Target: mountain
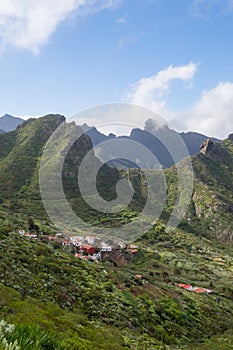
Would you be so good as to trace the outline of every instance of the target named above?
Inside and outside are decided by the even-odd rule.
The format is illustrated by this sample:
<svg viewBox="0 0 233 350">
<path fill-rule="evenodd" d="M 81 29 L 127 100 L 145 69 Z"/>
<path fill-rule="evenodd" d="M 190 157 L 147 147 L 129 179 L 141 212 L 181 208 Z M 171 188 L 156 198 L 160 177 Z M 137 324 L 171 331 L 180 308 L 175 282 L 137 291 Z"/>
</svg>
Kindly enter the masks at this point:
<svg viewBox="0 0 233 350">
<path fill-rule="evenodd" d="M 202 142 L 209 137 L 194 132 L 178 133 L 167 126 L 158 126 L 154 120 L 148 119 L 145 124 L 144 131 L 138 128 L 132 130 L 129 136 L 117 136 L 113 134 L 105 135 L 100 132 L 94 127 L 90 127 L 85 124 L 81 126 L 85 132 L 91 139 L 94 146 L 96 146 L 103 142 L 111 140 L 120 141 L 127 140 L 136 142 L 144 146 L 155 155 L 162 167 L 167 168 L 175 164 L 175 162 L 168 150 L 161 140 L 170 140 L 170 142 L 176 143 L 178 134 L 184 142 L 190 155 L 194 155 L 199 153 Z M 110 165 L 117 166 L 124 168 L 135 168 L 135 162 L 124 159 L 119 159 L 109 162 Z M 114 145 L 113 144 L 108 144 L 108 153 L 110 154 L 115 153 Z M 101 145 L 98 148 L 98 154 L 106 156 L 106 152 Z M 184 155 L 180 154 L 178 161 L 182 159 Z M 209 138 L 215 142 L 219 140 L 215 138 Z M 134 144 L 132 144 L 132 150 L 131 154 L 133 155 Z M 138 160 L 138 153 L 134 158 Z M 140 160 L 145 163 L 145 160 Z"/>
<path fill-rule="evenodd" d="M 205 223 L 208 228 L 207 232 L 211 232 L 212 236 L 216 237 L 219 241 L 224 241 L 229 244 L 232 244 L 233 240 L 233 223 L 232 223 L 233 207 L 233 135 L 229 135 L 229 137 L 225 140 L 215 143 L 209 140 L 203 144 L 200 154 L 193 159 L 193 166 L 196 180 L 196 184 L 193 195 L 193 203 L 196 216 L 197 219 Z"/>
<path fill-rule="evenodd" d="M 208 139 L 203 142 L 200 153 L 192 157 L 192 163 L 194 174 L 194 188 L 189 209 L 187 214 L 181 225 L 186 231 L 192 232 L 200 236 L 215 240 L 224 244 L 228 245 L 233 245 L 233 226 L 232 222 L 233 204 L 233 136 L 229 134 L 229 137 L 225 140 L 217 142 Z M 167 206 L 165 216 L 169 216 L 171 209 L 176 199 L 177 191 L 177 173 L 174 166 L 166 171 L 168 190 L 168 202 L 172 203 Z M 185 161 L 182 161 L 185 167 Z"/>
<path fill-rule="evenodd" d="M 12 130 L 16 129 L 17 126 L 23 122 L 24 122 L 24 120 L 20 118 L 11 116 L 12 115 L 6 114 L 4 116 L 0 117 L 0 129 L 6 132 L 12 131 Z"/>
<path fill-rule="evenodd" d="M 43 148 L 56 129 L 61 133 L 61 139 L 55 150 L 51 150 L 51 154 L 47 163 L 51 168 L 52 176 L 58 171 L 56 167 L 68 146 L 66 141 L 75 138 L 76 134 L 82 132 L 80 128 L 73 123 L 65 123 L 65 116 L 57 115 L 48 115 L 41 118 L 28 120 L 19 125 L 14 131 L 0 135 L 0 201 L 4 202 L 2 215 L 3 219 L 7 207 L 8 213 L 15 212 L 20 213 L 16 216 L 21 220 L 24 214 L 24 221 L 30 215 L 35 216 L 44 222 L 47 216 L 42 203 L 39 185 L 39 162 L 43 153 Z M 75 208 L 78 207 L 83 215 L 88 218 L 91 214 L 95 210 L 88 210 L 88 206 L 82 198 L 79 191 L 77 173 L 79 166 L 85 154 L 92 150 L 92 144 L 89 136 L 83 135 L 70 149 L 66 157 L 63 168 L 62 179 L 66 194 Z M 110 168 L 106 165 L 102 165 L 92 152 L 88 166 L 92 171 L 96 168 L 100 168 L 98 185 L 99 190 L 106 198 L 110 199 L 116 194 L 114 184 L 119 177 L 116 169 Z M 46 188 L 47 193 L 53 195 L 53 181 Z M 15 224 L 20 225 L 15 219 Z"/>
<path fill-rule="evenodd" d="M 77 215 L 92 226 L 117 228 L 134 221 L 144 206 L 147 195 L 147 183 L 141 169 L 119 170 L 102 164 L 93 152 L 90 138 L 84 135 L 77 140 L 77 135 L 81 134 L 81 129 L 73 123 L 67 123 L 62 115 L 49 115 L 44 117 L 25 121 L 13 131 L 0 135 L 0 248 L 1 252 L 0 275 L 0 317 L 15 327 L 10 327 L 12 333 L 4 333 L 3 322 L 0 327 L 7 342 L 19 341 L 21 349 L 30 350 L 30 343 L 40 342 L 42 348 L 63 350 L 86 349 L 90 350 L 103 349 L 180 349 L 211 350 L 225 348 L 232 343 L 233 317 L 232 225 L 233 191 L 233 134 L 223 141 L 215 142 L 209 139 L 203 142 L 200 153 L 192 157 L 194 176 L 194 188 L 189 209 L 183 221 L 174 231 L 166 232 L 166 225 L 177 198 L 178 176 L 176 166 L 164 170 L 167 187 L 167 200 L 160 220 L 136 241 L 137 249 L 132 251 L 119 250 L 118 258 L 111 256 L 98 263 L 84 261 L 75 257 L 73 248 L 46 241 L 45 233 L 52 235 L 58 230 L 49 219 L 43 207 L 39 185 L 39 168 L 41 159 L 44 167 L 47 196 L 52 212 L 58 209 L 61 198 L 55 187 L 56 179 L 61 177 L 65 196 Z M 87 179 L 87 186 L 92 190 L 92 179 L 88 179 L 92 171 L 97 173 L 97 191 L 111 206 L 111 200 L 116 198 L 116 185 L 121 178 L 130 180 L 135 191 L 131 204 L 115 213 L 105 213 L 92 208 L 82 198 L 77 180 L 82 161 L 89 154 L 84 171 Z M 65 223 L 64 234 L 81 234 L 83 228 L 75 227 L 65 209 L 60 218 Z M 30 230 L 32 221 L 39 238 L 30 239 L 19 235 L 18 229 Z M 199 290 L 211 290 L 211 293 L 197 293 L 180 286 L 197 286 Z M 60 161 L 65 158 L 62 174 L 58 173 Z M 187 159 L 178 163 L 185 168 Z M 4 349 L 1 335 L 0 346 Z M 69 139 L 74 142 L 70 148 Z M 92 196 L 98 195 L 93 191 Z"/>
<path fill-rule="evenodd" d="M 124 214 L 131 221 L 142 209 L 146 202 L 147 188 L 146 182 L 140 170 L 134 169 L 125 172 L 102 164 L 92 151 L 92 142 L 88 136 L 83 135 L 70 149 L 65 159 L 62 175 L 62 181 L 65 193 L 73 209 L 85 220 L 98 226 L 105 225 L 110 225 L 122 226 L 125 222 Z M 31 215 L 44 222 L 46 215 L 41 200 L 39 185 L 39 164 L 45 144 L 59 125 L 60 131 L 64 137 L 58 144 L 49 159 L 48 165 L 51 173 L 56 174 L 59 157 L 64 154 L 67 146 L 64 140 L 74 137 L 81 129 L 73 123 L 65 123 L 65 117 L 58 115 L 49 115 L 41 118 L 28 120 L 23 123 L 14 131 L 0 135 L 0 188 L 3 218 L 9 208 L 8 215 L 12 216 L 14 212 L 19 213 L 18 218 L 22 212 L 26 218 Z M 232 135 L 227 140 L 216 142 L 209 139 L 207 145 L 203 147 L 200 153 L 192 158 L 194 173 L 194 190 L 189 211 L 181 225 L 187 230 L 196 234 L 230 244 L 233 242 L 233 230 L 231 217 L 233 205 L 232 192 L 232 168 L 233 160 Z M 99 215 L 97 210 L 93 209 L 85 202 L 80 193 L 77 175 L 82 159 L 90 151 L 89 162 L 86 166 L 86 174 L 98 172 L 97 185 L 99 193 L 105 200 L 109 201 L 117 197 L 115 185 L 122 177 L 127 178 L 133 183 L 134 193 L 131 203 L 122 211 L 110 214 L 106 212 Z M 168 190 L 167 202 L 162 215 L 164 222 L 168 218 L 175 204 L 177 195 L 177 171 L 175 166 L 165 170 L 165 174 Z M 50 185 L 46 188 L 48 199 L 53 197 L 56 192 L 49 177 Z M 85 189 L 92 191 L 92 196 L 97 194 L 92 187 L 92 178 Z M 67 228 L 70 220 L 68 214 L 63 212 Z M 132 131 L 132 136 L 134 132 L 138 135 L 141 131 Z"/>
<path fill-rule="evenodd" d="M 59 124 L 65 121 L 65 118 L 61 116 L 49 116 L 35 120 L 31 119 L 20 124 L 14 131 L 0 135 L 0 189 L 1 195 L 5 198 L 17 198 L 24 185 L 30 186 L 34 178 L 35 171 L 37 173 L 37 163 L 40 156 L 41 156 L 43 147 L 49 137 Z"/>
<path fill-rule="evenodd" d="M 200 149 L 201 146 L 204 140 L 209 139 L 215 142 L 219 141 L 217 138 L 211 137 L 201 134 L 194 132 L 185 132 L 187 133 L 181 132 L 180 135 L 185 143 L 190 155 L 194 155 L 199 153 Z"/>
<path fill-rule="evenodd" d="M 91 127 L 86 124 L 86 123 L 81 126 L 83 130 L 90 138 L 92 142 L 93 146 L 95 146 L 100 143 L 109 140 L 117 138 L 115 137 L 117 136 L 111 133 L 108 135 L 106 135 L 98 131 L 95 127 Z"/>
</svg>

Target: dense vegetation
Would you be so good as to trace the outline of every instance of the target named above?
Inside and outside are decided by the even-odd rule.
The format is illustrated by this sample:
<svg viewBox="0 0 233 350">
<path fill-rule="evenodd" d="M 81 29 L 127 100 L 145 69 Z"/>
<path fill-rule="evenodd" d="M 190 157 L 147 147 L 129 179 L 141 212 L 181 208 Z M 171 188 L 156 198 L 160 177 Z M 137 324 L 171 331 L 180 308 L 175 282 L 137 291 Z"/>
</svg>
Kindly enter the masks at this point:
<svg viewBox="0 0 233 350">
<path fill-rule="evenodd" d="M 59 245 L 21 237 L 17 232 L 18 228 L 52 234 L 56 229 L 48 219 L 41 202 L 38 181 L 38 167 L 44 144 L 56 127 L 65 120 L 60 116 L 49 116 L 36 120 L 28 121 L 12 132 L 0 135 L 0 249 L 1 253 L 0 278 L 0 350 L 79 349 L 187 349 L 232 349 L 233 311 L 233 284 L 232 221 L 233 199 L 232 193 L 233 161 L 233 143 L 231 138 L 218 143 L 210 152 L 193 158 L 195 180 L 192 200 L 188 213 L 178 229 L 170 233 L 165 233 L 165 226 L 175 202 L 177 194 L 177 175 L 175 167 L 166 171 L 168 198 L 159 223 L 137 241 L 140 252 L 122 265 L 108 259 L 98 264 L 83 261 L 74 257 L 72 251 L 65 250 Z M 82 218 L 100 227 L 123 225 L 136 217 L 144 205 L 147 194 L 145 178 L 139 169 L 131 169 L 126 172 L 103 166 L 97 184 L 100 193 L 107 201 L 116 197 L 115 184 L 122 177 L 130 178 L 136 192 L 129 207 L 117 214 L 105 215 L 90 209 L 80 196 L 76 175 L 80 162 L 91 146 L 89 139 L 84 137 L 70 149 L 63 170 L 63 183 L 68 200 Z M 178 287 L 176 283 L 186 283 L 214 290 L 213 294 L 197 294 Z M 93 156 L 94 164 L 98 167 L 99 161 Z M 58 156 L 65 146 L 60 144 Z M 52 165 L 56 158 L 50 160 Z"/>
<path fill-rule="evenodd" d="M 84 262 L 63 251 L 58 247 L 20 237 L 16 234 L 2 234 L 0 244 L 2 257 L 0 274 L 1 278 L 1 302 L 0 315 L 5 321 L 15 324 L 17 332 L 30 333 L 28 327 L 34 324 L 32 332 L 48 332 L 64 345 L 83 342 L 87 349 L 97 348 L 108 349 L 111 343 L 111 349 L 119 349 L 124 347 L 135 348 L 137 342 L 139 347 L 156 348 L 163 344 L 176 344 L 178 349 L 188 343 L 194 343 L 233 328 L 232 295 L 232 257 L 230 249 L 224 252 L 204 239 L 200 240 L 180 232 L 172 236 L 168 240 L 163 228 L 159 226 L 144 237 L 139 244 L 141 248 L 139 254 L 130 264 L 123 266 L 115 266 L 109 261 L 99 264 Z M 175 286 L 176 282 L 182 282 L 214 289 L 215 293 L 211 295 L 198 295 Z M 142 274 L 142 279 L 137 278 L 137 274 Z M 70 349 L 79 349 L 76 345 Z"/>
</svg>

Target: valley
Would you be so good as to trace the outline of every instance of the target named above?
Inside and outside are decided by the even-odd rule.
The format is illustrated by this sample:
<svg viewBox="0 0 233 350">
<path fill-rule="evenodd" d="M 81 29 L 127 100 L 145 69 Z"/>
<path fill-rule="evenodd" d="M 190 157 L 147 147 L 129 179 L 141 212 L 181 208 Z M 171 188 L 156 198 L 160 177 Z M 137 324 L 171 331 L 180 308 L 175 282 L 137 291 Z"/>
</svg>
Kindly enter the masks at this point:
<svg viewBox="0 0 233 350">
<path fill-rule="evenodd" d="M 105 246 L 110 246 L 115 253 L 105 252 L 101 258 L 91 259 L 93 253 L 83 250 L 84 244 L 95 245 L 94 241 L 84 242 L 77 246 L 72 241 L 72 237 L 83 236 L 93 236 L 91 229 L 76 227 L 64 210 L 63 231 L 58 230 L 46 213 L 41 197 L 39 183 L 39 164 L 46 142 L 59 125 L 64 125 L 65 135 L 73 135 L 80 127 L 65 123 L 65 117 L 58 115 L 50 115 L 27 121 L 21 124 L 14 130 L 0 135 L 0 247 L 1 254 L 0 273 L 0 318 L 8 324 L 15 324 L 10 333 L 3 330 L 8 326 L 0 325 L 0 350 L 5 349 L 3 340 L 24 350 L 49 349 L 59 350 L 94 349 L 176 349 L 211 350 L 232 349 L 233 315 L 233 226 L 232 222 L 233 204 L 233 135 L 221 141 L 209 141 L 210 146 L 191 157 L 194 176 L 194 188 L 189 208 L 178 228 L 168 232 L 166 226 L 177 199 L 178 191 L 178 178 L 175 164 L 164 171 L 167 189 L 166 201 L 160 218 L 146 233 L 142 232 L 136 240 L 124 243 L 132 246 L 114 246 L 114 236 L 102 245 L 95 246 L 97 253 Z M 145 205 L 147 194 L 147 184 L 141 168 L 116 168 L 108 164 L 103 165 L 93 152 L 90 167 L 100 167 L 97 180 L 98 193 L 108 202 L 117 198 L 116 185 L 120 179 L 129 179 L 134 189 L 133 199 L 126 208 L 114 213 L 102 213 L 90 207 L 81 196 L 77 175 L 82 160 L 92 148 L 92 141 L 86 134 L 71 146 L 63 166 L 62 180 L 65 196 L 75 213 L 91 226 L 112 231 L 136 220 Z M 56 145 L 56 153 L 47 161 L 50 168 L 56 170 L 56 162 L 67 147 L 65 142 Z M 53 182 L 48 188 L 48 195 L 53 199 Z M 57 205 L 55 196 L 50 206 L 55 210 Z M 37 348 L 30 345 L 35 339 L 39 340 Z M 197 287 L 203 291 L 198 294 L 192 287 Z M 59 233 L 63 235 L 60 240 L 55 238 Z M 185 168 L 185 159 L 179 164 Z"/>
</svg>

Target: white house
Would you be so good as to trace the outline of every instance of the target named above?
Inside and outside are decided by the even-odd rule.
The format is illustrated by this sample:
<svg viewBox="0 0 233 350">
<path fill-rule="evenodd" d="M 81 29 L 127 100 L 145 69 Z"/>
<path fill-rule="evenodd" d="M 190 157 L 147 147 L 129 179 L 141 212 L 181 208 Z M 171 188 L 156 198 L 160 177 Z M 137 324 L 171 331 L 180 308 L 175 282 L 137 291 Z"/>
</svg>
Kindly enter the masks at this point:
<svg viewBox="0 0 233 350">
<path fill-rule="evenodd" d="M 101 248 L 101 252 L 111 252 L 112 251 L 112 247 L 110 246 L 102 246 Z"/>
</svg>

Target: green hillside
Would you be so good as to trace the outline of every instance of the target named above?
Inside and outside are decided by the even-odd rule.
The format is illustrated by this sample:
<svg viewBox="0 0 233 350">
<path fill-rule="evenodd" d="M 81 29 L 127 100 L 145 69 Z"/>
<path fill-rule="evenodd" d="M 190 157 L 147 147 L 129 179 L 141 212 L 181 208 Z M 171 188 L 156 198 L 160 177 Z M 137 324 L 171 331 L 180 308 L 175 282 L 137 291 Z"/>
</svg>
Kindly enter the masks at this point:
<svg viewBox="0 0 233 350">
<path fill-rule="evenodd" d="M 194 189 L 189 210 L 180 227 L 199 236 L 210 238 L 226 245 L 232 245 L 233 233 L 233 222 L 232 222 L 233 208 L 233 140 L 231 134 L 228 139 L 212 144 L 207 151 L 196 156 L 192 157 L 192 163 L 194 174 Z M 168 196 L 167 205 L 164 212 L 164 218 L 168 217 L 176 200 L 177 192 L 177 174 L 174 167 L 166 171 L 168 187 Z"/>
<path fill-rule="evenodd" d="M 22 328 L 22 332 L 26 332 L 25 327 L 34 324 L 41 330 L 51 331 L 62 344 L 86 343 L 84 349 L 107 349 L 112 343 L 112 349 L 130 348 L 149 349 L 158 349 L 162 345 L 169 345 L 173 349 L 185 348 L 185 344 L 195 344 L 217 334 L 220 335 L 233 327 L 232 299 L 233 295 L 232 282 L 232 251 L 222 250 L 205 239 L 199 239 L 178 231 L 168 239 L 162 227 L 156 227 L 139 242 L 140 252 L 129 265 L 117 266 L 108 261 L 98 264 L 84 262 L 63 251 L 60 247 L 22 238 L 17 234 L 1 234 L 0 246 L 1 250 L 1 302 L 0 313 L 3 320 Z M 214 289 L 214 294 L 207 295 L 190 292 L 176 286 L 181 282 Z M 70 349 L 80 349 L 76 346 Z M 139 280 L 138 274 L 143 275 Z"/>
<path fill-rule="evenodd" d="M 44 146 L 54 131 L 60 126 L 60 131 L 64 134 L 63 143 L 59 143 L 55 151 L 48 162 L 49 166 L 54 167 L 54 172 L 56 172 L 56 162 L 63 153 L 67 145 L 66 140 L 77 132 L 80 128 L 72 124 L 64 124 L 65 118 L 59 115 L 49 115 L 41 118 L 29 120 L 20 125 L 16 130 L 6 134 L 0 135 L 0 200 L 2 204 L 0 208 L 0 217 L 2 220 L 2 225 L 6 225 L 10 224 L 14 229 L 24 226 L 29 216 L 34 217 L 41 225 L 45 224 L 50 227 L 41 199 L 39 185 L 39 168 Z M 84 156 L 91 149 L 92 145 L 90 139 L 84 135 L 72 146 L 66 158 L 63 169 L 63 178 L 62 178 L 65 194 L 75 210 L 78 206 L 81 217 L 82 215 L 87 221 L 92 212 L 93 219 L 96 213 L 87 206 L 80 196 L 77 179 L 77 171 Z M 120 177 L 117 170 L 104 165 L 101 169 L 98 183 L 97 184 L 101 194 L 110 199 L 115 196 L 115 184 Z M 93 155 L 90 166 L 94 167 L 100 164 L 99 160 Z M 53 192 L 53 188 L 50 184 L 46 190 Z"/>
<path fill-rule="evenodd" d="M 41 200 L 39 188 L 39 163 L 43 151 L 43 147 L 55 129 L 64 122 L 64 117 L 57 115 L 52 115 L 35 120 L 30 120 L 24 123 L 14 131 L 0 136 L 0 193 L 1 199 L 0 216 L 3 225 L 8 225 L 9 220 L 15 229 L 26 223 L 29 216 L 35 217 L 36 221 L 43 226 L 49 224 Z M 233 173 L 233 145 L 232 136 L 227 139 L 213 144 L 213 148 L 204 154 L 192 157 L 192 163 L 194 171 L 194 189 L 189 211 L 181 225 L 183 229 L 201 236 L 218 240 L 231 245 L 233 228 L 232 223 L 233 199 L 232 181 Z M 126 171 L 119 171 L 106 165 L 102 166 L 98 176 L 97 187 L 100 194 L 105 200 L 116 199 L 115 184 L 122 178 L 129 178 L 134 187 L 135 193 L 132 202 L 127 209 L 115 214 L 103 214 L 89 207 L 80 195 L 77 177 L 79 165 L 85 155 L 92 147 L 90 139 L 84 135 L 71 148 L 64 163 L 62 180 L 65 194 L 73 209 L 83 220 L 99 226 L 122 226 L 129 220 L 133 220 L 144 207 L 147 196 L 147 185 L 142 173 L 139 169 L 130 169 Z M 161 218 L 165 223 L 169 218 L 177 198 L 177 175 L 176 166 L 165 171 L 168 192 L 167 201 Z M 51 168 L 56 167 L 56 161 L 63 153 L 66 146 L 64 136 L 64 143 L 59 144 L 49 162 Z M 67 137 L 76 132 L 76 126 L 72 124 L 64 124 L 64 131 Z M 89 165 L 90 170 L 100 165 L 99 160 L 93 155 Z M 53 193 L 52 184 L 47 190 Z M 67 227 L 70 222 L 67 218 Z"/>
<path fill-rule="evenodd" d="M 56 163 L 67 147 L 65 140 L 79 130 L 74 124 L 65 124 L 63 116 L 52 115 L 25 122 L 12 132 L 0 135 L 0 249 L 1 253 L 0 274 L 0 321 L 0 349 L 25 350 L 55 349 L 59 350 L 100 349 L 165 349 L 169 350 L 188 349 L 233 349 L 233 254 L 232 250 L 233 170 L 233 137 L 205 148 L 203 153 L 192 158 L 194 173 L 194 191 L 187 215 L 176 230 L 167 233 L 165 228 L 177 197 L 177 177 L 176 166 L 165 171 L 168 190 L 167 201 L 159 222 L 137 241 L 138 251 L 134 255 L 122 249 L 119 260 L 110 257 L 97 263 L 74 258 L 74 249 L 46 240 L 43 233 L 53 234 L 57 230 L 47 217 L 41 201 L 39 189 L 39 164 L 45 144 L 57 126 L 63 125 L 64 143 L 56 142 L 56 152 L 47 160 L 48 168 L 56 170 Z M 147 193 L 146 179 L 138 168 L 122 171 L 103 165 L 92 153 L 90 167 L 101 167 L 97 182 L 98 191 L 107 201 L 116 198 L 115 184 L 122 178 L 130 179 L 135 190 L 133 200 L 127 208 L 115 214 L 100 213 L 90 208 L 80 196 L 77 179 L 77 174 L 81 161 L 92 146 L 89 138 L 84 136 L 70 148 L 64 164 L 62 178 L 65 193 L 74 210 L 86 221 L 99 227 L 117 227 L 134 220 L 145 204 Z M 36 240 L 18 235 L 18 229 L 33 230 L 40 236 Z M 211 293 L 198 293 L 181 288 L 178 283 L 211 290 Z M 48 188 L 48 196 L 53 196 L 53 182 Z"/>
</svg>

